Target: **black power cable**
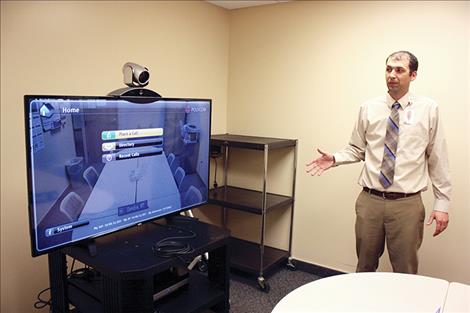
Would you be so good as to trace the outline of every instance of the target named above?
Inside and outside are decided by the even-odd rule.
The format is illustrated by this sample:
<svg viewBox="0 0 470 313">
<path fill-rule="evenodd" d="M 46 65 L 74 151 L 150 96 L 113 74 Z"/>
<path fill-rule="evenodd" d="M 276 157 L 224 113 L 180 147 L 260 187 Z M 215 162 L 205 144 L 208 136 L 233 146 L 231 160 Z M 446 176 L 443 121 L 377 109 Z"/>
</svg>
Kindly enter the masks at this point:
<svg viewBox="0 0 470 313">
<path fill-rule="evenodd" d="M 49 306 L 51 305 L 51 301 L 50 297 L 48 300 L 41 299 L 41 295 L 45 292 L 51 289 L 48 287 L 39 292 L 37 296 L 37 300 L 34 304 L 34 308 L 37 309 L 41 309 L 47 306 Z"/>
<path fill-rule="evenodd" d="M 175 228 L 180 231 L 184 231 L 189 233 L 189 235 L 183 236 L 173 236 L 164 238 L 153 245 L 152 248 L 153 252 L 158 256 L 167 258 L 177 256 L 188 254 L 194 252 L 194 249 L 186 240 L 196 238 L 196 233 L 190 230 L 171 225 L 169 228 Z"/>
<path fill-rule="evenodd" d="M 73 259 L 72 262 L 71 268 L 69 274 L 68 273 L 67 278 L 78 278 L 91 280 L 92 277 L 96 276 L 94 272 L 93 274 L 93 269 L 89 268 L 88 266 L 74 270 L 74 267 L 76 259 Z M 51 289 L 52 288 L 48 287 L 39 292 L 37 296 L 37 300 L 34 304 L 34 308 L 37 309 L 42 309 L 47 306 L 51 306 L 51 299 L 46 300 L 41 298 L 42 294 Z"/>
<path fill-rule="evenodd" d="M 214 159 L 215 164 L 214 179 L 213 187 L 216 188 L 218 187 L 217 180 L 217 168 L 218 164 L 217 160 L 221 155 L 221 147 L 217 146 L 211 146 L 210 151 L 210 156 L 213 160 Z"/>
<path fill-rule="evenodd" d="M 215 157 L 213 157 L 215 164 L 214 179 L 213 187 L 216 188 L 218 187 L 217 180 L 217 167 L 218 163 L 217 160 L 217 156 Z"/>
</svg>

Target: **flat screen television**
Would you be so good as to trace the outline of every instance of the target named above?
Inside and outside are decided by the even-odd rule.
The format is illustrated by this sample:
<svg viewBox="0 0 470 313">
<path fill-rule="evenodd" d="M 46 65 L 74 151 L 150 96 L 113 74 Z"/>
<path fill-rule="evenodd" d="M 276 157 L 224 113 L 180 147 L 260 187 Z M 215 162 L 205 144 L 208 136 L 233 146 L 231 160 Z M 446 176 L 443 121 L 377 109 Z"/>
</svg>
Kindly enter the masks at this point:
<svg viewBox="0 0 470 313">
<path fill-rule="evenodd" d="M 208 198 L 210 122 L 211 118 L 211 100 L 205 99 L 145 98 L 135 98 L 67 96 L 43 96 L 27 95 L 25 99 L 25 119 L 30 232 L 33 256 L 37 256 L 76 242 L 100 236 L 147 221 L 178 213 L 206 203 Z"/>
</svg>

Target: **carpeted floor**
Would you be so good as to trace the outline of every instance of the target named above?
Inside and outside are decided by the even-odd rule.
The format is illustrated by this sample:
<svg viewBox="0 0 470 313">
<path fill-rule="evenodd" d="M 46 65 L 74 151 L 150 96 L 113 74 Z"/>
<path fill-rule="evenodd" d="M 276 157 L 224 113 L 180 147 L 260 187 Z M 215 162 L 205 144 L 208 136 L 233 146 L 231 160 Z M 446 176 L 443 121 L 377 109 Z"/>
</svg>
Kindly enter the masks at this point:
<svg viewBox="0 0 470 313">
<path fill-rule="evenodd" d="M 320 277 L 299 270 L 293 271 L 284 268 L 275 273 L 266 279 L 270 287 L 269 293 L 265 293 L 258 288 L 256 278 L 252 277 L 248 278 L 244 276 L 237 275 L 232 273 L 230 284 L 230 313 L 270 313 L 278 302 L 291 291 L 305 284 L 320 278 Z"/>
</svg>

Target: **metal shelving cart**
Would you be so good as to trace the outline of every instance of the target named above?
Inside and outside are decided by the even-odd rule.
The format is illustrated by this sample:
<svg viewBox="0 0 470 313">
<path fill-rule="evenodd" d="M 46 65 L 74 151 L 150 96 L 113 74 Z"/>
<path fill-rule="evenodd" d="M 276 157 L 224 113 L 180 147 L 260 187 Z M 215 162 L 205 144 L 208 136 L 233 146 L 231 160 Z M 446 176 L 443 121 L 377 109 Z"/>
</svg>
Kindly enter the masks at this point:
<svg viewBox="0 0 470 313">
<path fill-rule="evenodd" d="M 264 274 L 287 259 L 287 267 L 292 270 L 296 269 L 291 257 L 293 228 L 296 168 L 297 158 L 297 139 L 287 139 L 245 136 L 229 134 L 211 136 L 211 146 L 220 147 L 224 161 L 224 185 L 209 191 L 209 203 L 219 205 L 223 208 L 222 223 L 226 228 L 227 214 L 227 209 L 234 209 L 261 215 L 261 231 L 260 244 L 232 237 L 230 243 L 231 255 L 230 264 L 232 268 L 252 274 L 258 274 L 258 286 L 262 291 L 269 292 L 269 285 L 264 278 Z M 228 167 L 228 161 L 231 148 L 261 150 L 264 154 L 264 162 L 262 192 L 227 185 Z M 271 149 L 294 148 L 293 177 L 291 196 L 280 195 L 267 192 L 268 153 Z M 266 217 L 269 212 L 282 208 L 291 207 L 288 251 L 265 245 Z"/>
</svg>

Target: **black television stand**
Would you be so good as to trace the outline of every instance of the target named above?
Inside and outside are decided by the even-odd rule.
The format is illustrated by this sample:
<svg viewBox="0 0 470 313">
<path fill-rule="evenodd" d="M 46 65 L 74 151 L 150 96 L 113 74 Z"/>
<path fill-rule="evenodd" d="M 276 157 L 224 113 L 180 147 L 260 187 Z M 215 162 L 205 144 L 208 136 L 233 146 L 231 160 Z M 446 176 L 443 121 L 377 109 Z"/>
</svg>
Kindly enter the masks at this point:
<svg viewBox="0 0 470 313">
<path fill-rule="evenodd" d="M 210 309 L 216 312 L 229 312 L 229 302 L 228 231 L 202 222 L 191 222 L 174 220 L 167 225 L 147 223 L 95 239 L 98 254 L 91 256 L 87 248 L 79 245 L 64 248 L 49 254 L 49 266 L 51 289 L 51 307 L 53 313 L 140 313 L 169 312 L 173 313 L 200 312 Z M 209 252 L 208 272 L 204 273 L 194 270 L 186 274 L 183 288 L 175 288 L 176 291 L 170 290 L 168 295 L 161 297 L 161 291 L 156 302 L 156 285 L 162 285 L 158 278 L 165 277 L 164 273 L 176 268 L 184 268 L 194 257 Z M 195 233 L 196 237 L 187 240 L 194 250 L 190 254 L 177 257 L 164 257 L 156 255 L 152 248 L 154 244 L 162 239 L 180 234 L 182 229 L 187 229 Z M 95 274 L 83 279 L 68 275 L 66 255 L 92 268 Z M 75 309 L 70 309 L 71 303 Z"/>
</svg>

